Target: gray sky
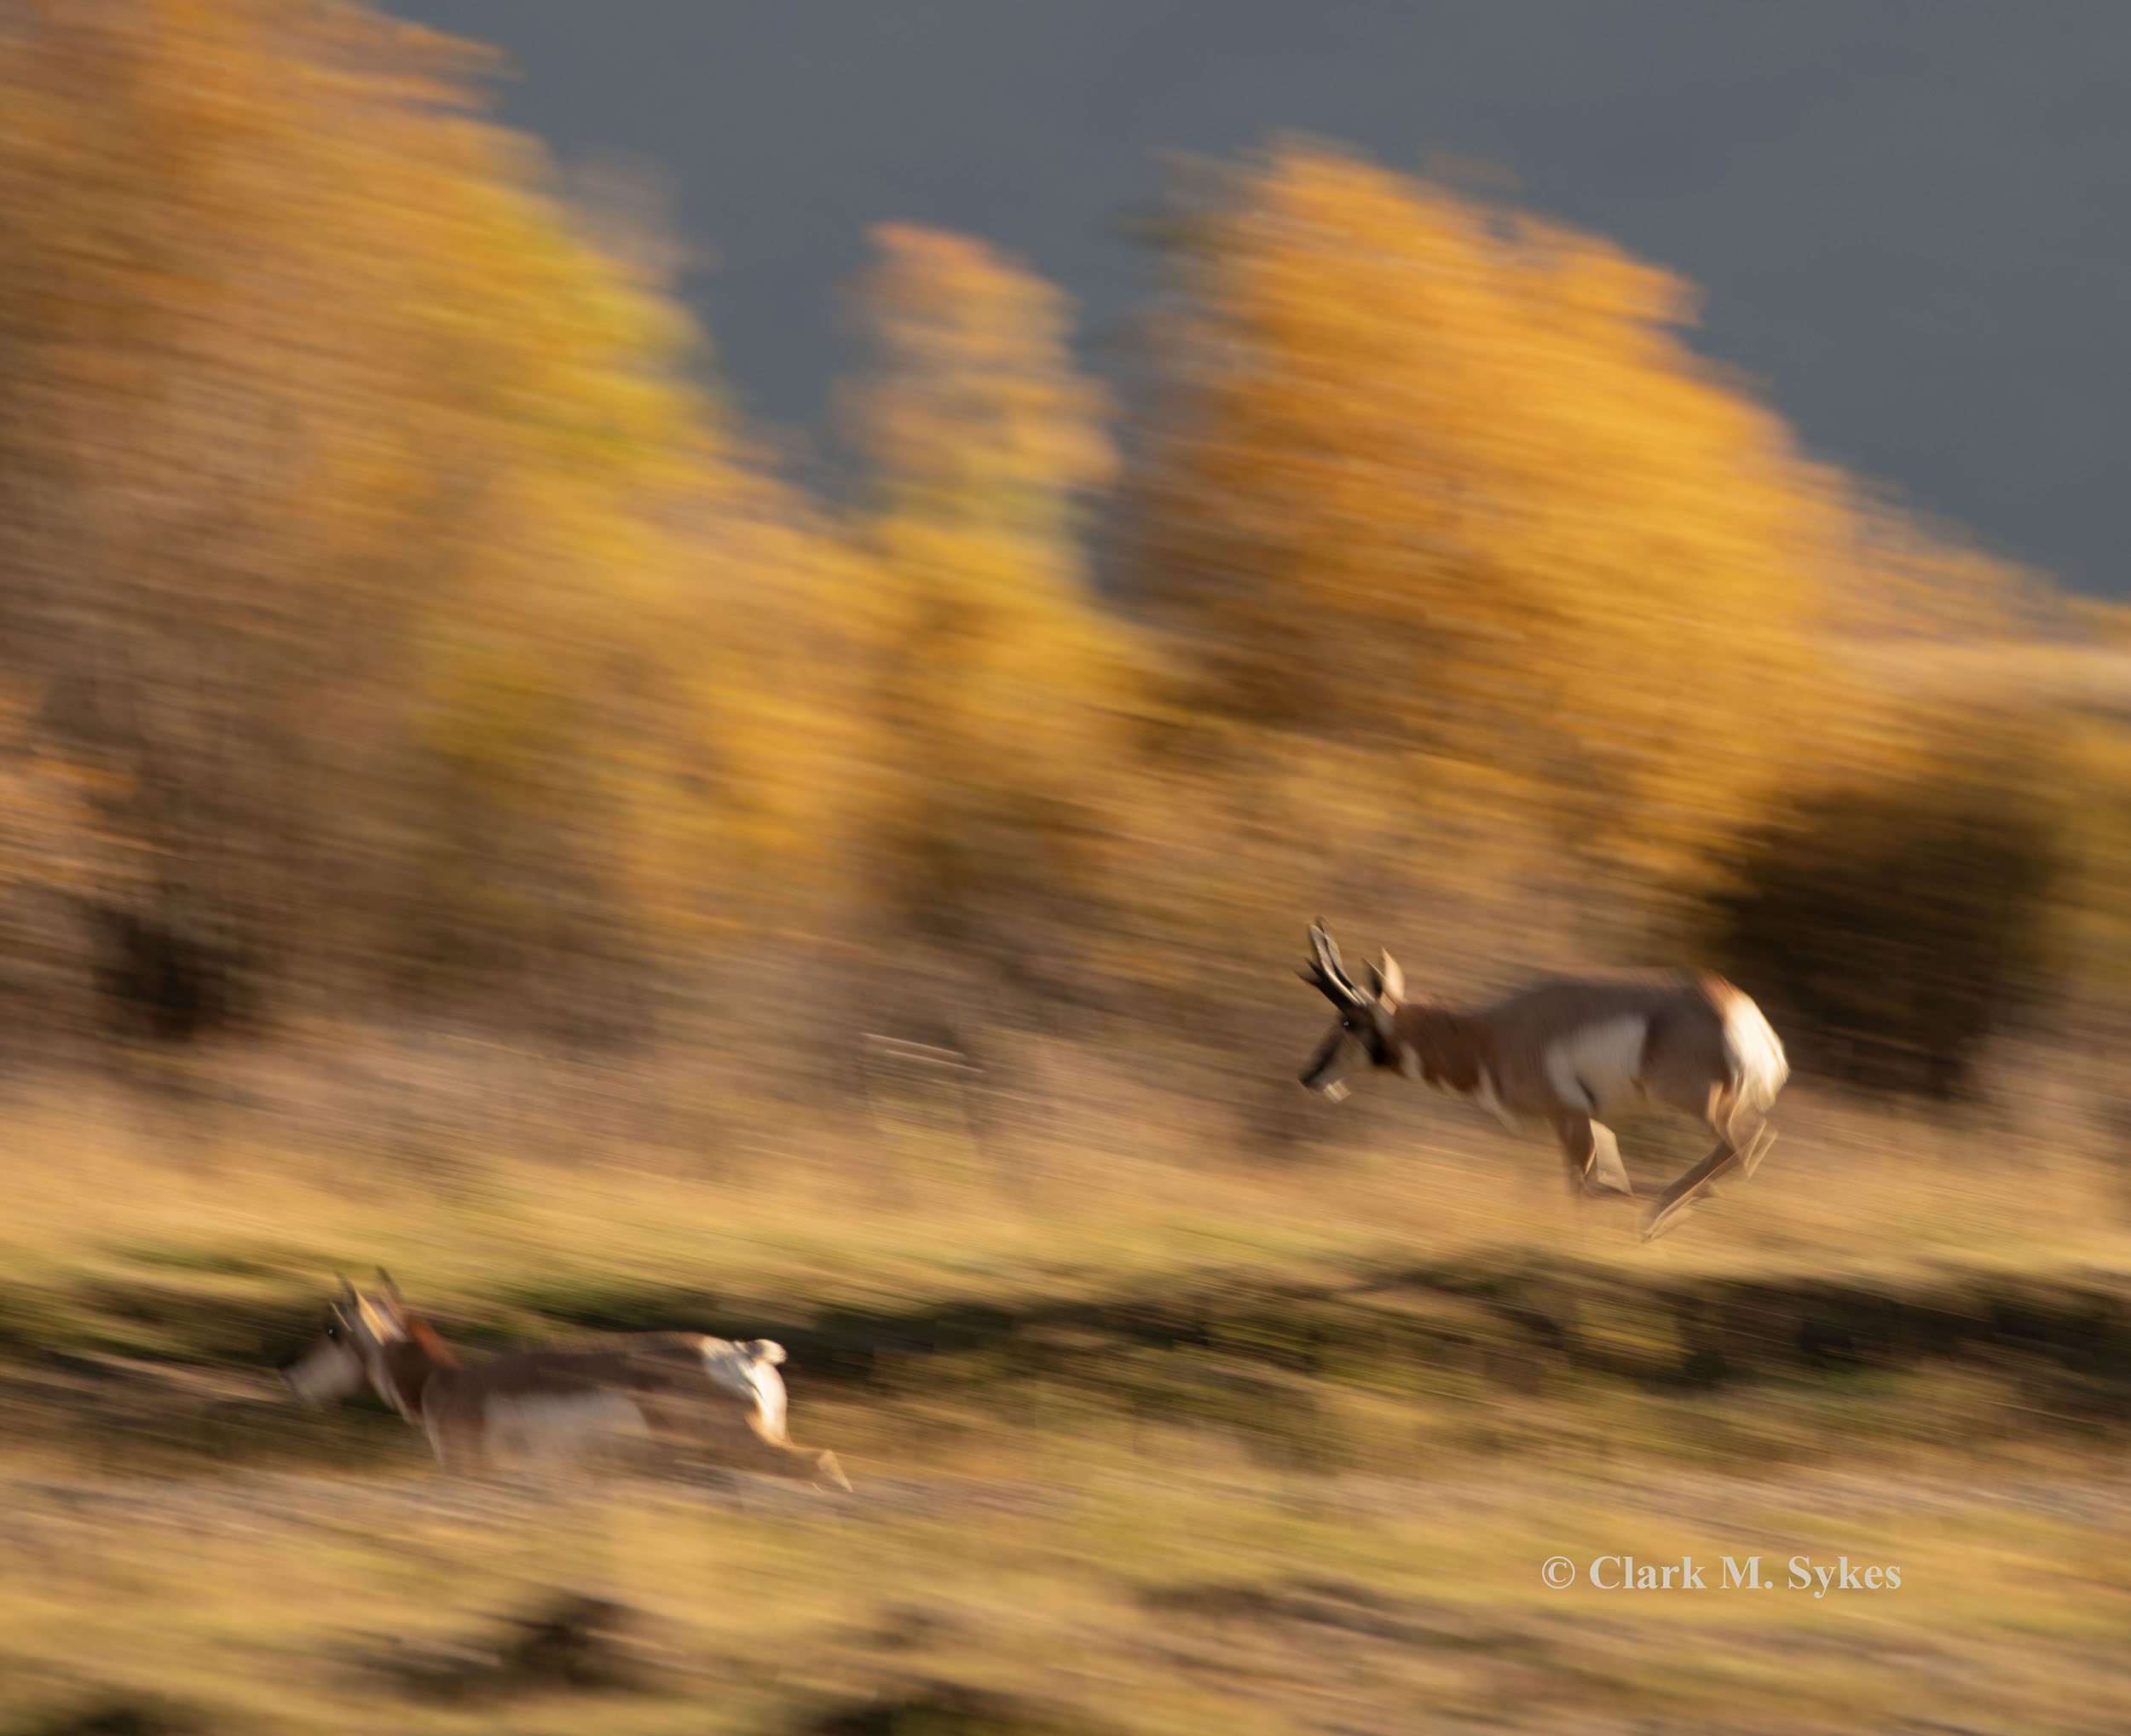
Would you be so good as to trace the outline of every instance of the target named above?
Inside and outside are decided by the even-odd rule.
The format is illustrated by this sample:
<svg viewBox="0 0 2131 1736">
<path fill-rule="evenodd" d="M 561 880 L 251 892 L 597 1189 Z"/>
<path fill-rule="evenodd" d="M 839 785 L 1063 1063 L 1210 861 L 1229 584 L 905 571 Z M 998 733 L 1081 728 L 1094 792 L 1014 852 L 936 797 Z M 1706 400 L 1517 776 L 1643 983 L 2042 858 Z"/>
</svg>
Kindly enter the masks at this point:
<svg viewBox="0 0 2131 1736">
<path fill-rule="evenodd" d="M 893 218 L 956 228 L 1007 246 L 1079 296 L 1096 350 L 1143 291 L 1145 262 L 1117 222 L 1156 194 L 1163 151 L 1231 152 L 1288 128 L 1354 143 L 1392 167 L 1418 168 L 1431 152 L 1486 159 L 1515 173 L 1518 202 L 1607 235 L 1704 286 L 1700 349 L 1757 377 L 1811 447 L 2086 591 L 2131 595 L 2115 523 L 2131 439 L 2131 12 L 2123 0 L 393 0 L 401 14 L 500 45 L 517 68 L 500 90 L 503 118 L 543 137 L 567 165 L 618 156 L 664 174 L 682 237 L 714 264 L 685 282 L 745 410 L 776 424 L 816 428 L 840 355 L 834 328 L 835 288 L 863 262 L 867 225 Z"/>
</svg>

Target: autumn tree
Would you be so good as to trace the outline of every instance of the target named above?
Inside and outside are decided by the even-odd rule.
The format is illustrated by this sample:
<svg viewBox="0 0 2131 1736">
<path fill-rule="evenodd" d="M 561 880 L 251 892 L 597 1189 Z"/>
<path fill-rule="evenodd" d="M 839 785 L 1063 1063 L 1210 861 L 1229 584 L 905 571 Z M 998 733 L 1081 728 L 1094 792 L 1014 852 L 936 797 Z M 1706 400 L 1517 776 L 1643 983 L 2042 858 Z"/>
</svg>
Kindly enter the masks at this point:
<svg viewBox="0 0 2131 1736">
<path fill-rule="evenodd" d="M 1491 827 L 1540 815 L 1553 847 L 1649 868 L 1747 815 L 1811 745 L 1833 681 L 1815 657 L 1828 585 L 1845 557 L 1848 529 L 1832 482 L 1798 456 L 1780 422 L 1694 355 L 1675 333 L 1692 310 L 1687 286 L 1596 238 L 1481 205 L 1327 150 L 1290 145 L 1187 189 L 1173 223 L 1171 297 L 1152 328 L 1156 401 L 1136 489 L 1135 591 L 1188 646 L 1202 704 L 1256 728 L 1395 759 L 1373 774 L 1395 805 L 1462 809 Z"/>
<path fill-rule="evenodd" d="M 147 883 L 133 913 L 258 989 L 355 980 L 584 1004 L 586 965 L 668 953 L 667 921 L 713 923 L 746 878 L 783 885 L 812 847 L 766 867 L 840 787 L 813 697 L 837 666 L 808 620 L 850 565 L 750 466 L 685 379 L 695 335 L 659 285 L 588 246 L 528 146 L 479 116 L 477 52 L 338 0 L 117 0 L 9 8 L 0 36 L 0 630 L 52 728 L 122 775 L 111 815 L 147 851 Z"/>
<path fill-rule="evenodd" d="M 1047 905 L 1056 916 L 1098 896 L 1132 779 L 1130 736 L 1144 676 L 1136 647 L 1089 589 L 1081 538 L 1089 501 L 1115 475 L 1105 395 L 1077 373 L 1068 352 L 1068 308 L 1060 291 L 980 243 L 936 231 L 893 225 L 874 232 L 878 259 L 858 285 L 855 301 L 869 363 L 845 395 L 846 424 L 869 466 L 862 534 L 883 571 L 881 694 L 892 780 L 883 823 L 899 903 L 927 927 L 1019 950 L 1035 941 Z"/>
</svg>

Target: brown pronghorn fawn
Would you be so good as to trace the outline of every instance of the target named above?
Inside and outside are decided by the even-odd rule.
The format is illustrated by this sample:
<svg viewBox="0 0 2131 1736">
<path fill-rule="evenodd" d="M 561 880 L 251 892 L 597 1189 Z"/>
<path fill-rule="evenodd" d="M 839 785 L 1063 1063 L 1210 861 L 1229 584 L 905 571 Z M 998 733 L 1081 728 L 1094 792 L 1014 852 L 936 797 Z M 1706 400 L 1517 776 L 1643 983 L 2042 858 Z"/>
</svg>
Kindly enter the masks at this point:
<svg viewBox="0 0 2131 1736">
<path fill-rule="evenodd" d="M 1643 1223 L 1645 1239 L 1660 1233 L 1723 1179 L 1750 1177 L 1776 1137 L 1764 1119 L 1789 1075 L 1782 1046 L 1752 999 L 1707 972 L 1551 980 L 1479 1010 L 1408 996 L 1400 970 L 1387 952 L 1364 989 L 1348 975 L 1321 920 L 1309 930 L 1314 957 L 1303 977 L 1331 1001 L 1339 1018 L 1302 1075 L 1302 1083 L 1337 1101 L 1348 1092 L 1342 1077 L 1361 1063 L 1393 1070 L 1478 1104 L 1510 1127 L 1551 1126 L 1562 1144 L 1573 1189 L 1633 1197 L 1614 1134 L 1595 1117 L 1648 1099 L 1706 1123 L 1718 1137 L 1717 1147 L 1660 1194 Z"/>
<path fill-rule="evenodd" d="M 783 1347 L 765 1339 L 736 1343 L 690 1333 L 646 1333 L 578 1345 L 520 1350 L 472 1364 L 462 1363 L 427 1321 L 407 1308 L 383 1272 L 381 1292 L 364 1295 L 344 1279 L 325 1335 L 280 1371 L 298 1400 L 315 1407 L 369 1387 L 427 1435 L 440 1465 L 448 1472 L 487 1472 L 507 1464 L 575 1456 L 603 1444 L 636 1436 L 685 1444 L 733 1467 L 849 1490 L 833 1453 L 798 1449 L 788 1439 L 786 1391 L 776 1367 L 786 1358 Z"/>
</svg>

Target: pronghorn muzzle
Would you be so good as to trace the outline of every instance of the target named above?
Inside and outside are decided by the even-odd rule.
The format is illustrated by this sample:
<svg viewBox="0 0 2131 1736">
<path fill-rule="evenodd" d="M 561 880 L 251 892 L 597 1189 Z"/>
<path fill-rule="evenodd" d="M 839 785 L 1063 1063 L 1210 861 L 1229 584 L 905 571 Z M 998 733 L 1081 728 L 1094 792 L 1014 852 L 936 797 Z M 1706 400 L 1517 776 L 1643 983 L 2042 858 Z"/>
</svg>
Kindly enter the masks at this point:
<svg viewBox="0 0 2131 1736">
<path fill-rule="evenodd" d="M 292 1360 L 281 1365 L 278 1371 L 295 1398 L 308 1408 L 319 1408 L 355 1393 L 367 1384 L 368 1376 L 363 1362 L 338 1329 L 331 1329 Z"/>
<path fill-rule="evenodd" d="M 1354 1066 L 1360 1058 L 1360 1039 L 1342 1023 L 1332 1029 L 1299 1076 L 1304 1087 L 1337 1103 L 1348 1094 L 1349 1088 L 1343 1081 L 1343 1076 Z"/>
</svg>

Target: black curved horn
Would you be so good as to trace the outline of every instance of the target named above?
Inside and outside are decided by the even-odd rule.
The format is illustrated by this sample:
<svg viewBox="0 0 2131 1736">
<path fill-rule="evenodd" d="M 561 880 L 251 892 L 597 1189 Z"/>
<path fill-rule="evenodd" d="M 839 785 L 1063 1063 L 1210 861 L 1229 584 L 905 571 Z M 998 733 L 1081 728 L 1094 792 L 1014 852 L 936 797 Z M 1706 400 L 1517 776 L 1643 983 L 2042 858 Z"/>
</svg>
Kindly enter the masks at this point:
<svg viewBox="0 0 2131 1736">
<path fill-rule="evenodd" d="M 1320 917 L 1308 930 L 1314 960 L 1302 977 L 1342 1009 L 1355 1009 L 1367 1006 L 1372 998 L 1355 983 L 1345 970 L 1337 946 Z"/>
</svg>

